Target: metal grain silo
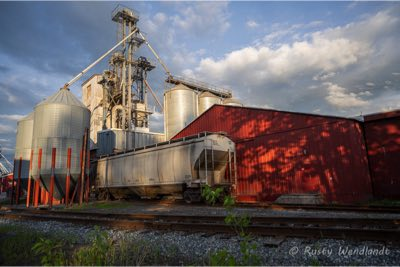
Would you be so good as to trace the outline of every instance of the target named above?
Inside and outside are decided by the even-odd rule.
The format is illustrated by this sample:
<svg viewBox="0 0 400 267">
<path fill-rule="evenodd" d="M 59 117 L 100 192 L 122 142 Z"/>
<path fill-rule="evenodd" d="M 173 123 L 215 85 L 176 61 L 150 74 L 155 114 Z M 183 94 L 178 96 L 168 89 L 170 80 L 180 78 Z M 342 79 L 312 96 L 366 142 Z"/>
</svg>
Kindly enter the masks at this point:
<svg viewBox="0 0 400 267">
<path fill-rule="evenodd" d="M 217 96 L 209 92 L 204 92 L 199 95 L 199 106 L 198 111 L 199 115 L 201 114 L 215 104 L 221 104 L 221 99 Z"/>
<path fill-rule="evenodd" d="M 34 120 L 32 146 L 34 153 L 32 169 L 32 176 L 36 179 L 40 179 L 42 184 L 49 192 L 50 185 L 52 154 L 52 148 L 56 148 L 55 175 L 54 197 L 58 199 L 64 197 L 65 189 L 65 181 L 67 174 L 67 162 L 68 148 L 71 148 L 71 166 L 70 170 L 71 180 L 71 186 L 74 186 L 81 172 L 80 165 L 80 157 L 85 129 L 89 129 L 90 125 L 90 111 L 67 89 L 62 89 L 34 107 Z M 39 166 L 39 150 L 42 149 L 41 160 L 41 166 Z"/>
<path fill-rule="evenodd" d="M 14 177 L 15 181 L 19 177 L 21 178 L 22 186 L 25 189 L 27 185 L 27 181 L 29 177 L 29 166 L 31 154 L 32 140 L 33 130 L 34 116 L 34 112 L 30 113 L 30 114 L 18 121 L 17 126 L 16 141 L 14 162 L 15 168 Z M 19 166 L 21 161 L 21 168 Z M 19 169 L 21 173 L 19 175 Z"/>
<path fill-rule="evenodd" d="M 234 106 L 238 106 L 243 107 L 243 105 L 239 100 L 232 98 L 228 98 L 223 101 L 223 105 Z"/>
<path fill-rule="evenodd" d="M 164 93 L 165 119 L 164 118 L 165 124 L 166 139 L 169 140 L 177 133 L 185 127 L 197 117 L 198 111 L 198 97 L 197 92 L 179 83 L 178 85 L 169 90 Z"/>
</svg>

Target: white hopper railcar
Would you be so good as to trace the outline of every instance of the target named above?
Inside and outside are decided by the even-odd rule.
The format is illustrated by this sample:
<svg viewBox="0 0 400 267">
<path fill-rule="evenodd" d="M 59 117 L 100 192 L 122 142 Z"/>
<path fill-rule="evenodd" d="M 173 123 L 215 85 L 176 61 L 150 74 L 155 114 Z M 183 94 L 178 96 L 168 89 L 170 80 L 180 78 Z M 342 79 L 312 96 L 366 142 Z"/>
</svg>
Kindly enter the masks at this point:
<svg viewBox="0 0 400 267">
<path fill-rule="evenodd" d="M 123 153 L 108 156 L 98 159 L 96 185 L 99 199 L 111 196 L 115 198 L 124 198 L 132 196 L 138 196 L 144 198 L 155 198 L 166 195 L 183 196 L 186 202 L 199 201 L 201 197 L 200 189 L 202 185 L 221 186 L 228 190 L 235 181 L 236 177 L 235 143 L 223 134 L 219 133 L 202 133 L 198 135 L 161 143 Z"/>
</svg>

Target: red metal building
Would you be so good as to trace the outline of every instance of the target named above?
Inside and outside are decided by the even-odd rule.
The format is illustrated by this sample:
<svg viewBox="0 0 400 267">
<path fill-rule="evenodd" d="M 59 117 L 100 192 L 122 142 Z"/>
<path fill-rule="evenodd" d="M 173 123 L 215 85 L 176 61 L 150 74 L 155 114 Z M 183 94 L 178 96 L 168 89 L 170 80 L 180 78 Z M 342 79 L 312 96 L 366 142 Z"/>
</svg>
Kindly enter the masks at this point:
<svg viewBox="0 0 400 267">
<path fill-rule="evenodd" d="M 378 198 L 400 199 L 400 133 L 400 110 L 385 113 L 366 115 L 364 119 L 365 135 L 368 153 L 371 176 L 374 196 Z"/>
<path fill-rule="evenodd" d="M 5 175 L 1 177 L 0 178 L 0 192 L 6 192 L 11 186 L 13 179 L 13 173 L 12 173 Z"/>
<path fill-rule="evenodd" d="M 347 203 L 364 201 L 372 198 L 371 181 L 368 169 L 368 163 L 363 134 L 362 124 L 358 121 L 352 119 L 255 108 L 215 105 L 200 116 L 173 138 L 179 138 L 205 131 L 210 131 L 214 132 L 223 131 L 236 143 L 238 176 L 236 187 L 236 195 L 238 200 L 244 202 L 253 202 L 272 201 L 283 194 L 304 193 L 321 193 L 327 202 Z"/>
</svg>

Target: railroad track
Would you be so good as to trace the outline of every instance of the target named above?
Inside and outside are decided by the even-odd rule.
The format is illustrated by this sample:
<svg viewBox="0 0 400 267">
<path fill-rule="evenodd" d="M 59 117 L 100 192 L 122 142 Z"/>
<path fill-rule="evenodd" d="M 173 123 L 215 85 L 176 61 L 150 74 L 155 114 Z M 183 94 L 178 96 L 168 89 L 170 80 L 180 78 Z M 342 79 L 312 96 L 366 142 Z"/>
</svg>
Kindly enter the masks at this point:
<svg viewBox="0 0 400 267">
<path fill-rule="evenodd" d="M 310 205 L 306 204 L 302 205 L 296 204 L 269 204 L 271 203 L 263 204 L 241 203 L 236 205 L 239 207 L 262 208 L 277 210 L 296 210 L 300 209 L 305 210 L 331 211 L 342 212 L 352 212 L 375 213 L 391 213 L 400 214 L 400 206 L 387 206 L 371 205 L 367 206 L 357 205 Z"/>
<path fill-rule="evenodd" d="M 145 214 L 120 214 L 45 210 L 17 209 L 11 209 L 0 211 L 0 217 L 10 219 L 44 221 L 58 221 L 78 224 L 93 225 L 99 225 L 111 228 L 134 230 L 142 230 L 146 229 L 157 230 L 193 232 L 201 232 L 215 234 L 225 234 L 232 235 L 236 233 L 233 228 L 225 224 L 223 216 L 209 216 Z M 400 219 L 331 218 L 311 217 L 294 217 L 266 216 L 264 217 L 252 217 L 247 231 L 257 236 L 277 236 L 311 238 L 326 238 L 343 239 L 368 240 L 400 242 Z"/>
</svg>

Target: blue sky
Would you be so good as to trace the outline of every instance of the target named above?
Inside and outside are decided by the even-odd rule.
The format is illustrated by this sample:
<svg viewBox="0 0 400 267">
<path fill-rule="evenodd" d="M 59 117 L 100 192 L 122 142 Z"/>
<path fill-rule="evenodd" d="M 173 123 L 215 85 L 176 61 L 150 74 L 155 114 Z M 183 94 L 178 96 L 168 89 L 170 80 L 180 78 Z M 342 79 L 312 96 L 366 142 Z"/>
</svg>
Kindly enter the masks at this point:
<svg viewBox="0 0 400 267">
<path fill-rule="evenodd" d="M 344 116 L 351 116 L 400 108 L 400 6 L 400 2 L 122 2 L 126 6 L 136 9 L 140 15 L 139 28 L 146 33 L 149 40 L 175 75 L 185 75 L 230 89 L 245 105 L 286 110 Z M 118 2 L 0 2 L 0 112 L 0 144 L 9 159 L 14 153 L 16 121 L 31 111 L 40 100 L 54 93 L 65 83 L 113 45 L 116 40 L 116 25 L 111 20 L 111 11 L 117 6 Z M 149 74 L 152 87 L 162 100 L 164 72 L 158 64 L 156 69 Z M 80 84 L 93 73 L 100 73 L 108 66 L 105 60 L 70 88 L 80 98 Z M 151 119 L 151 130 L 162 131 L 162 114 L 156 113 Z M 147 56 L 157 62 L 146 47 L 142 47 L 137 54 Z"/>
</svg>

